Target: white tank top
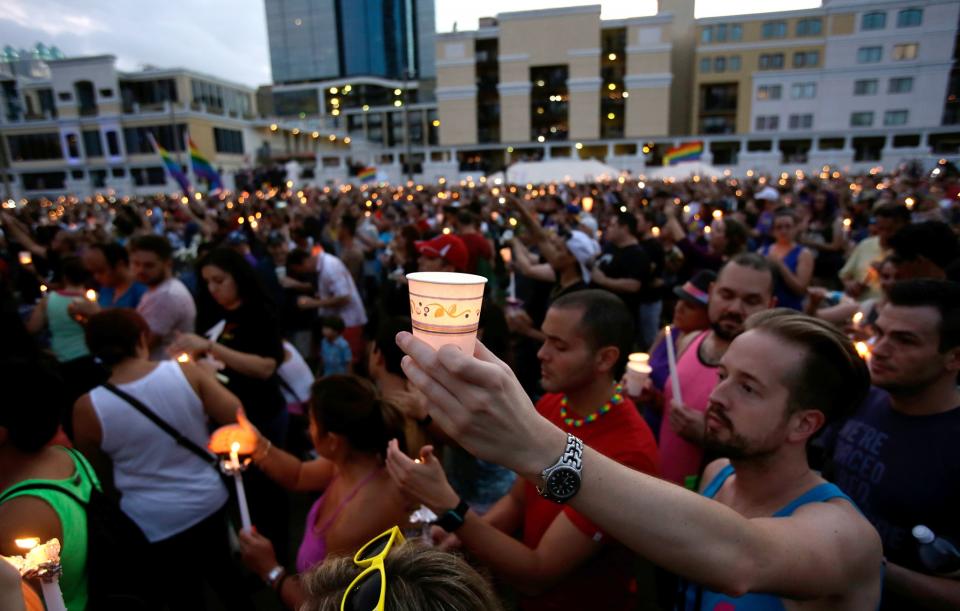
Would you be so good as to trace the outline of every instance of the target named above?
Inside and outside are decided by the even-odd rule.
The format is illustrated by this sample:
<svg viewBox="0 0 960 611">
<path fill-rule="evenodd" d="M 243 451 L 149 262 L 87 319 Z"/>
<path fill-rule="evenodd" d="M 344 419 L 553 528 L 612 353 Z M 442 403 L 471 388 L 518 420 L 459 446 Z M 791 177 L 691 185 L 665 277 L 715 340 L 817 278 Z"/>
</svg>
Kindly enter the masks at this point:
<svg viewBox="0 0 960 611">
<path fill-rule="evenodd" d="M 160 541 L 184 531 L 208 517 L 225 504 L 228 494 L 218 474 L 200 458 L 181 446 L 132 406 L 101 385 L 90 392 L 92 404 L 102 427 L 102 450 L 112 458 L 115 485 L 122 494 L 120 507 L 142 530 L 150 542 Z M 137 380 L 117 387 L 139 400 L 185 436 L 202 447 L 206 446 L 208 438 L 205 413 L 200 399 L 186 378 L 177 362 L 170 360 L 161 362 L 152 372 Z"/>
<path fill-rule="evenodd" d="M 314 378 L 309 366 L 296 348 L 284 339 L 283 345 L 286 353 L 290 353 L 290 358 L 284 361 L 277 372 L 286 384 L 281 384 L 281 389 L 287 404 L 305 402 L 309 400 Z"/>
</svg>

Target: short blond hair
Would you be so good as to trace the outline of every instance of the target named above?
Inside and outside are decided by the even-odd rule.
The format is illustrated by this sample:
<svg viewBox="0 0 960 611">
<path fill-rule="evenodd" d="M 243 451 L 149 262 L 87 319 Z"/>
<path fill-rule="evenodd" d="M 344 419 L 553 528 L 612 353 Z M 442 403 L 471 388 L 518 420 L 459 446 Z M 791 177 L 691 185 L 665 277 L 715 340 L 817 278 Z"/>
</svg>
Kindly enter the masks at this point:
<svg viewBox="0 0 960 611">
<path fill-rule="evenodd" d="M 466 562 L 461 556 L 413 542 L 407 542 L 392 549 L 385 559 L 384 566 L 387 582 L 385 608 L 390 611 L 502 611 L 503 607 L 485 578 Z M 353 562 L 352 556 L 328 559 L 300 576 L 307 597 L 300 611 L 339 611 L 341 600 L 346 589 L 362 569 Z"/>
</svg>

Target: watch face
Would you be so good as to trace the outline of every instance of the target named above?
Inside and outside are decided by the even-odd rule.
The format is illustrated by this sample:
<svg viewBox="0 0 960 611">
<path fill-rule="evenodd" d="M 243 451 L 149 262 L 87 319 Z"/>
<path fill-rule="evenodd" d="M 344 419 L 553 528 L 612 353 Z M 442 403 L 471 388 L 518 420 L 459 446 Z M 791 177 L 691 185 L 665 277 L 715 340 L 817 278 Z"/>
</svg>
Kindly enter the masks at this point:
<svg viewBox="0 0 960 611">
<path fill-rule="evenodd" d="M 578 492 L 581 482 L 580 474 L 575 470 L 570 468 L 559 468 L 550 474 L 546 483 L 547 488 L 550 496 L 562 500 L 569 499 Z"/>
</svg>

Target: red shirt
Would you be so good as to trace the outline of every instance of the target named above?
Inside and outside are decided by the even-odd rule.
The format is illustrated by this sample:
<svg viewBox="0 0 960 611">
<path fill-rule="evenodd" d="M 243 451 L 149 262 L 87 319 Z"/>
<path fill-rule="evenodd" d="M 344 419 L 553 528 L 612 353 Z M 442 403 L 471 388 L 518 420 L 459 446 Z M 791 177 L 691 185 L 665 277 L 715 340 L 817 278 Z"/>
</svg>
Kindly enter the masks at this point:
<svg viewBox="0 0 960 611">
<path fill-rule="evenodd" d="M 468 262 L 466 271 L 469 273 L 477 273 L 477 264 L 479 259 L 490 260 L 493 256 L 492 249 L 488 240 L 482 235 L 478 233 L 457 234 L 467 247 L 468 257 Z"/>
<path fill-rule="evenodd" d="M 585 535 L 604 544 L 596 554 L 542 595 L 523 599 L 520 606 L 526 611 L 566 610 L 581 609 L 625 610 L 637 608 L 633 553 L 569 506 L 557 504 L 540 496 L 529 481 L 525 485 L 525 509 L 523 541 L 529 548 L 536 548 L 545 532 L 561 512 Z M 544 395 L 535 407 L 539 413 L 566 432 L 572 433 L 593 449 L 633 469 L 652 475 L 659 474 L 657 447 L 652 433 L 632 401 L 624 395 L 624 401 L 596 420 L 576 428 L 565 425 L 560 417 L 562 393 Z"/>
</svg>

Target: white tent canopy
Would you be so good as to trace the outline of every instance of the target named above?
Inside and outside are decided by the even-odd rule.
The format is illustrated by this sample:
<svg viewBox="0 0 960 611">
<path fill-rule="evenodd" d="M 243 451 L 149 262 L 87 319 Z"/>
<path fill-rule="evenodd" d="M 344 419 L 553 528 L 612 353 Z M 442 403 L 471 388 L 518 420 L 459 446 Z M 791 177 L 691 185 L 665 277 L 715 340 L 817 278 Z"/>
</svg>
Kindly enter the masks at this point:
<svg viewBox="0 0 960 611">
<path fill-rule="evenodd" d="M 557 183 L 570 181 L 581 182 L 592 182 L 615 179 L 621 174 L 617 169 L 595 160 L 554 159 L 534 162 L 518 162 L 508 167 L 504 176 L 500 173 L 490 176 L 487 180 L 494 180 L 500 176 L 507 184 L 529 184 Z"/>
<path fill-rule="evenodd" d="M 658 179 L 662 180 L 671 178 L 679 180 L 687 179 L 693 176 L 710 177 L 722 177 L 722 171 L 711 165 L 697 161 L 692 161 L 688 162 L 682 162 L 676 165 L 660 167 L 643 171 L 643 175 L 649 179 Z"/>
</svg>

